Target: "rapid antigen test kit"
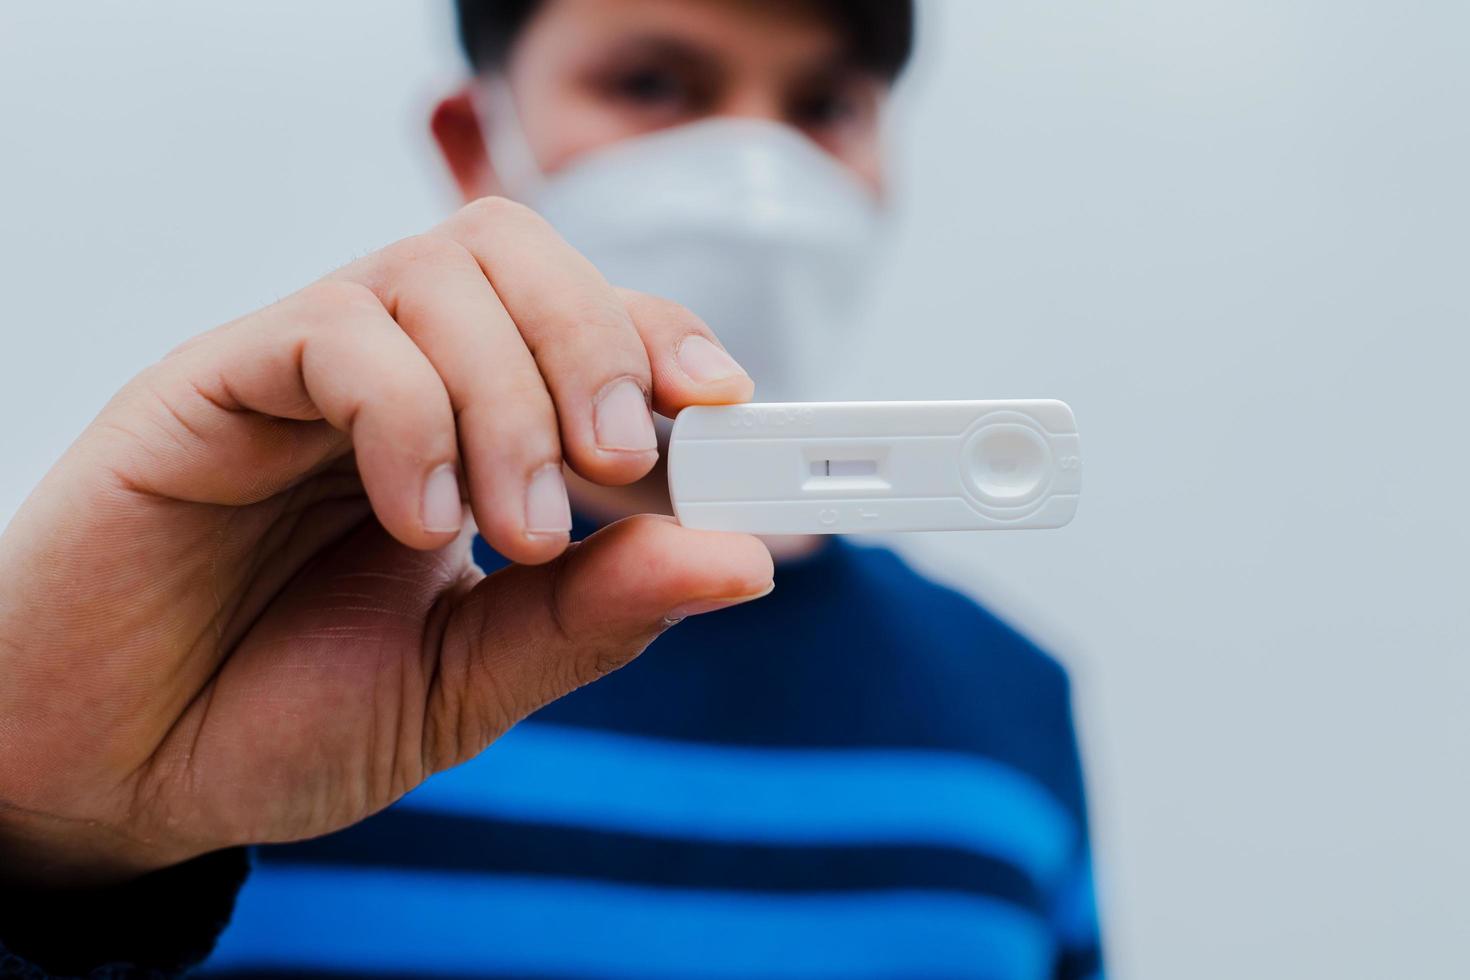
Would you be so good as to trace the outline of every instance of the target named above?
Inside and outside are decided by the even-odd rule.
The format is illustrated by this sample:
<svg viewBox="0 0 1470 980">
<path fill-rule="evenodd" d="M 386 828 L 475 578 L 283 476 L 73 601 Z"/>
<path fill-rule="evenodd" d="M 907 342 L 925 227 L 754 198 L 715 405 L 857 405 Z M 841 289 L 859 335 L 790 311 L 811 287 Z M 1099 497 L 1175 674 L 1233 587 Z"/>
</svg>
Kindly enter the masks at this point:
<svg viewBox="0 0 1470 980">
<path fill-rule="evenodd" d="M 1081 472 L 1080 444 L 1073 413 L 1065 403 L 1051 400 L 776 403 L 689 407 L 677 414 L 668 451 L 669 488 L 675 513 L 683 526 L 768 534 L 848 533 L 947 530 L 1056 528 L 1069 523 L 1078 507 Z"/>
</svg>

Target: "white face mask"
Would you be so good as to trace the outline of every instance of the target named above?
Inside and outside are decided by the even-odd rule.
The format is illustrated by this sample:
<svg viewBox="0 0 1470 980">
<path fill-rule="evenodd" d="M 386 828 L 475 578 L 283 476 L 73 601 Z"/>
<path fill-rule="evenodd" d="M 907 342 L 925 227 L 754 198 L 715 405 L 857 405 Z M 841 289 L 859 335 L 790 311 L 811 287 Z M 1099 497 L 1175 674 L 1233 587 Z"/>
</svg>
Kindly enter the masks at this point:
<svg viewBox="0 0 1470 980">
<path fill-rule="evenodd" d="M 508 194 L 538 211 L 614 284 L 676 300 L 704 319 L 755 381 L 760 401 L 781 401 L 862 395 L 840 390 L 842 366 L 856 344 L 859 302 L 872 278 L 883 215 L 873 195 L 849 172 L 797 131 L 775 122 L 719 117 L 629 139 L 589 153 L 553 175 L 543 175 L 530 151 L 504 85 L 482 91 L 492 164 Z"/>
</svg>

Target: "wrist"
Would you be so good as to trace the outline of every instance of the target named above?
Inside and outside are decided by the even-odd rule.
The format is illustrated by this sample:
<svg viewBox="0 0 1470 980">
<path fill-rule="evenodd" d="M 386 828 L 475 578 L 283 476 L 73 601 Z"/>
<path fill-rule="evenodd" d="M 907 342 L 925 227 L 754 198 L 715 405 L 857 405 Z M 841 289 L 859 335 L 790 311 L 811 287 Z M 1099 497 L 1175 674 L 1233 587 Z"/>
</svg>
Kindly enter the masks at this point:
<svg viewBox="0 0 1470 980">
<path fill-rule="evenodd" d="M 0 962 L 7 952 L 43 975 L 170 976 L 180 974 L 205 959 L 231 914 L 235 896 L 248 871 L 248 855 L 243 848 L 207 854 L 190 861 L 107 886 L 60 889 L 0 885 Z"/>
<path fill-rule="evenodd" d="M 98 821 L 75 820 L 15 811 L 0 804 L 0 888 L 61 891 L 112 887 L 183 862 L 199 853 L 148 845 Z"/>
</svg>

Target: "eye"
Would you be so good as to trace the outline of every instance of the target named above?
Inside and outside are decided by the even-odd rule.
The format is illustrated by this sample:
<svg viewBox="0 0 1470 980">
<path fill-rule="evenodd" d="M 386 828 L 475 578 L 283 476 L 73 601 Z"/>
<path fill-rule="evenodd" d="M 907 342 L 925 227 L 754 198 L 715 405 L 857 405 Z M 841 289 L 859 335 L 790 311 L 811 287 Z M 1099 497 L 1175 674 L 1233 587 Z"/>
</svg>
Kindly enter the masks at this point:
<svg viewBox="0 0 1470 980">
<path fill-rule="evenodd" d="M 851 76 L 824 79 L 810 83 L 792 93 L 787 110 L 790 121 L 799 127 L 809 130 L 834 129 L 863 123 L 876 108 L 876 96 L 871 85 Z"/>
<path fill-rule="evenodd" d="M 833 90 L 804 96 L 796 100 L 791 106 L 790 113 L 793 122 L 804 127 L 820 127 L 836 125 L 852 119 L 857 115 L 858 107 L 855 100 L 842 92 Z"/>
<path fill-rule="evenodd" d="M 682 105 L 690 100 L 688 88 L 675 73 L 663 69 L 648 68 L 632 70 L 620 74 L 609 80 L 612 93 L 619 98 L 642 106 L 663 108 Z"/>
</svg>

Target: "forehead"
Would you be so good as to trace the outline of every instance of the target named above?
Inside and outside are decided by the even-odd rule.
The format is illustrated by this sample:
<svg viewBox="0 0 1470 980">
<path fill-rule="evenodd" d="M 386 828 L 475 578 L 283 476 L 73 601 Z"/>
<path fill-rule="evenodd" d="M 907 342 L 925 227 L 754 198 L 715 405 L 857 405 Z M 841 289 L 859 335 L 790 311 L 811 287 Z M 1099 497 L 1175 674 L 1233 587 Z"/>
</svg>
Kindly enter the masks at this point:
<svg viewBox="0 0 1470 980">
<path fill-rule="evenodd" d="M 844 61 L 848 51 L 845 35 L 822 5 L 811 0 L 543 0 L 515 48 L 514 56 L 543 54 L 558 49 L 605 49 L 635 39 L 658 39 L 711 56 L 789 64 Z"/>
</svg>

